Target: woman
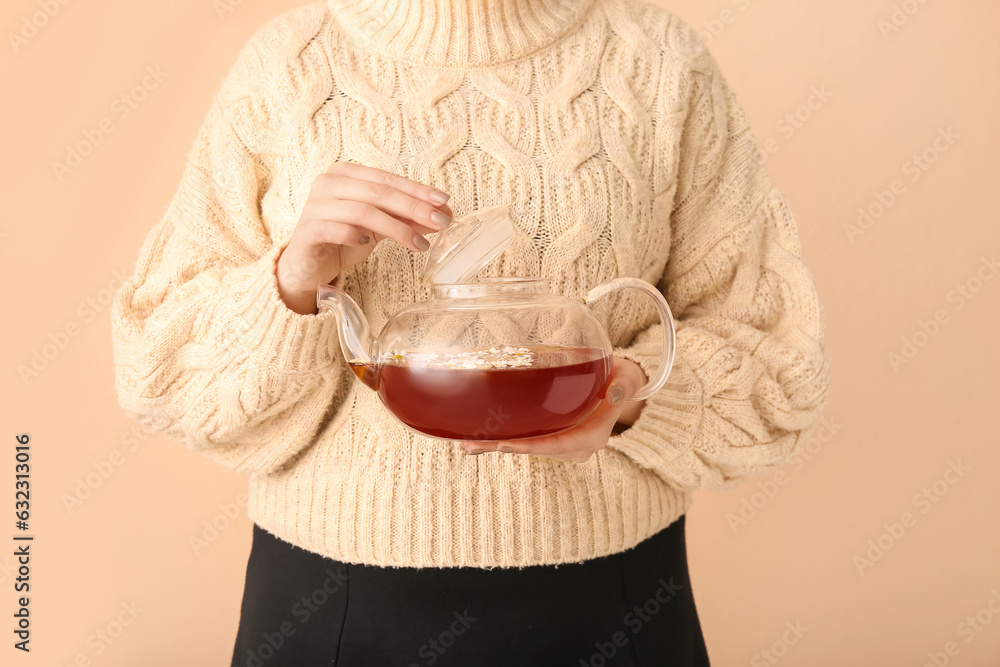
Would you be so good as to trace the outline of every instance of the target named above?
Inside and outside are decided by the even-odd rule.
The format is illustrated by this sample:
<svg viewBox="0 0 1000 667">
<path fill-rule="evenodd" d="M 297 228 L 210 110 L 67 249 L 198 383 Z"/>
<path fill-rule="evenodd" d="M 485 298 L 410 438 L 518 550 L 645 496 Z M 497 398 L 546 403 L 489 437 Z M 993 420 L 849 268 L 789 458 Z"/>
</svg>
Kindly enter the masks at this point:
<svg viewBox="0 0 1000 667">
<path fill-rule="evenodd" d="M 801 260 L 795 224 L 785 200 L 764 171 L 746 117 L 709 52 L 692 29 L 666 10 L 633 0 L 327 0 L 285 12 L 262 27 L 245 46 L 214 99 L 170 207 L 141 247 L 134 274 L 115 297 L 113 319 L 117 389 L 126 412 L 249 479 L 249 514 L 255 525 L 233 665 L 708 665 L 684 554 L 684 517 L 694 488 L 723 488 L 786 460 L 826 403 L 828 374 L 815 287 Z M 557 293 L 574 296 L 618 276 L 637 276 L 660 287 L 676 318 L 677 352 L 667 385 L 644 401 L 628 400 L 656 369 L 663 331 L 647 301 L 622 299 L 598 311 L 617 350 L 608 401 L 582 426 L 531 441 L 465 443 L 418 437 L 397 422 L 353 376 L 339 349 L 333 313 L 316 313 L 316 286 L 336 283 L 360 301 L 376 333 L 393 313 L 429 294 L 419 279 L 430 236 L 459 216 L 496 203 L 510 206 L 519 235 L 481 275 L 546 276 Z"/>
</svg>

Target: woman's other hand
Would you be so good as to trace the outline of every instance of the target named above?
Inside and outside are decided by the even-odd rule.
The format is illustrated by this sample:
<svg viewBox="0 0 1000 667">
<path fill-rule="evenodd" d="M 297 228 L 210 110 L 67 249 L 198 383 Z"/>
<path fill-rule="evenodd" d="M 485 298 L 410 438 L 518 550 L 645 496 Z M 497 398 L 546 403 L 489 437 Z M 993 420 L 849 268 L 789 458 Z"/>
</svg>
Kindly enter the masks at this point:
<svg viewBox="0 0 1000 667">
<path fill-rule="evenodd" d="M 629 360 L 613 356 L 612 378 L 605 399 L 592 415 L 575 427 L 557 434 L 510 441 L 462 441 L 462 447 L 469 454 L 495 452 L 537 455 L 568 462 L 586 462 L 596 452 L 605 447 L 617 422 L 628 426 L 637 418 L 645 402 L 627 400 L 648 381 L 645 373 L 639 365 Z"/>
<path fill-rule="evenodd" d="M 390 238 L 414 251 L 425 251 L 429 245 L 423 234 L 442 230 L 452 222 L 453 213 L 446 203 L 448 195 L 432 187 L 380 169 L 352 163 L 338 161 L 315 179 L 291 239 L 279 256 L 276 271 L 279 294 L 290 309 L 302 314 L 317 313 L 316 292 L 318 285 L 330 283 L 345 270 L 365 260 L 380 240 Z"/>
</svg>

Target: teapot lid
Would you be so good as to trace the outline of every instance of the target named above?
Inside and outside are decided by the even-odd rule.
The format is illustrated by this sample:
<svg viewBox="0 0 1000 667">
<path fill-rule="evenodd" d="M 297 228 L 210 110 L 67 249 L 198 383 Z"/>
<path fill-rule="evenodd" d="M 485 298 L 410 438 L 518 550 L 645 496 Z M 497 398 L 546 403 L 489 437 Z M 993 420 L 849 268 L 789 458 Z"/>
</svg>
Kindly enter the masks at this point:
<svg viewBox="0 0 1000 667">
<path fill-rule="evenodd" d="M 516 235 L 507 205 L 501 205 L 477 210 L 456 221 L 434 238 L 427 252 L 427 261 L 420 278 L 425 282 L 440 283 L 464 283 L 476 275 L 503 251 Z"/>
</svg>

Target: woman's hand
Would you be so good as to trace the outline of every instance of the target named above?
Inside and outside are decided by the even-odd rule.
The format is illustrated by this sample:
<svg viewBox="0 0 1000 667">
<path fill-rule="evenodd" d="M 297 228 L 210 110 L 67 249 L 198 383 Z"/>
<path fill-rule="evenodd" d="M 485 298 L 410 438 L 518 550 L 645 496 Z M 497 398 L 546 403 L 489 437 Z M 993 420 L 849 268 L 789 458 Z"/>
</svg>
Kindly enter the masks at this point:
<svg viewBox="0 0 1000 667">
<path fill-rule="evenodd" d="M 639 365 L 623 358 L 613 357 L 612 377 L 605 399 L 591 416 L 572 429 L 553 435 L 502 442 L 462 441 L 463 449 L 471 455 L 497 451 L 507 453 L 532 454 L 569 462 L 586 462 L 596 452 L 605 447 L 616 423 L 630 425 L 641 411 L 645 401 L 627 401 L 632 395 L 648 381 L 645 373 Z"/>
<path fill-rule="evenodd" d="M 293 310 L 302 314 L 316 314 L 316 286 L 331 283 L 341 272 L 367 259 L 380 239 L 391 238 L 414 251 L 426 250 L 429 244 L 422 234 L 444 230 L 452 221 L 453 213 L 446 203 L 448 195 L 432 187 L 383 170 L 353 163 L 338 161 L 315 179 L 291 239 L 278 258 L 276 273 L 279 292 L 283 301 Z"/>
</svg>

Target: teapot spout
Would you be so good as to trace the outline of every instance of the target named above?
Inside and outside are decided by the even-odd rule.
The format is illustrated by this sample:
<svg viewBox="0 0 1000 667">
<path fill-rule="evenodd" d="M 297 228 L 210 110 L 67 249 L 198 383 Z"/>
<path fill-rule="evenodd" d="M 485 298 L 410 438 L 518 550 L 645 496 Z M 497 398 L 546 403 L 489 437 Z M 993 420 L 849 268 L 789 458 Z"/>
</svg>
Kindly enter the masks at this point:
<svg viewBox="0 0 1000 667">
<path fill-rule="evenodd" d="M 343 290 L 333 285 L 318 285 L 317 298 L 317 306 L 320 313 L 330 310 L 334 311 L 337 317 L 339 338 L 342 350 L 352 368 L 362 381 L 366 379 L 359 374 L 356 365 L 362 365 L 370 371 L 366 376 L 370 376 L 375 369 L 373 361 L 369 355 L 372 339 L 368 322 L 363 312 L 355 301 Z"/>
</svg>

